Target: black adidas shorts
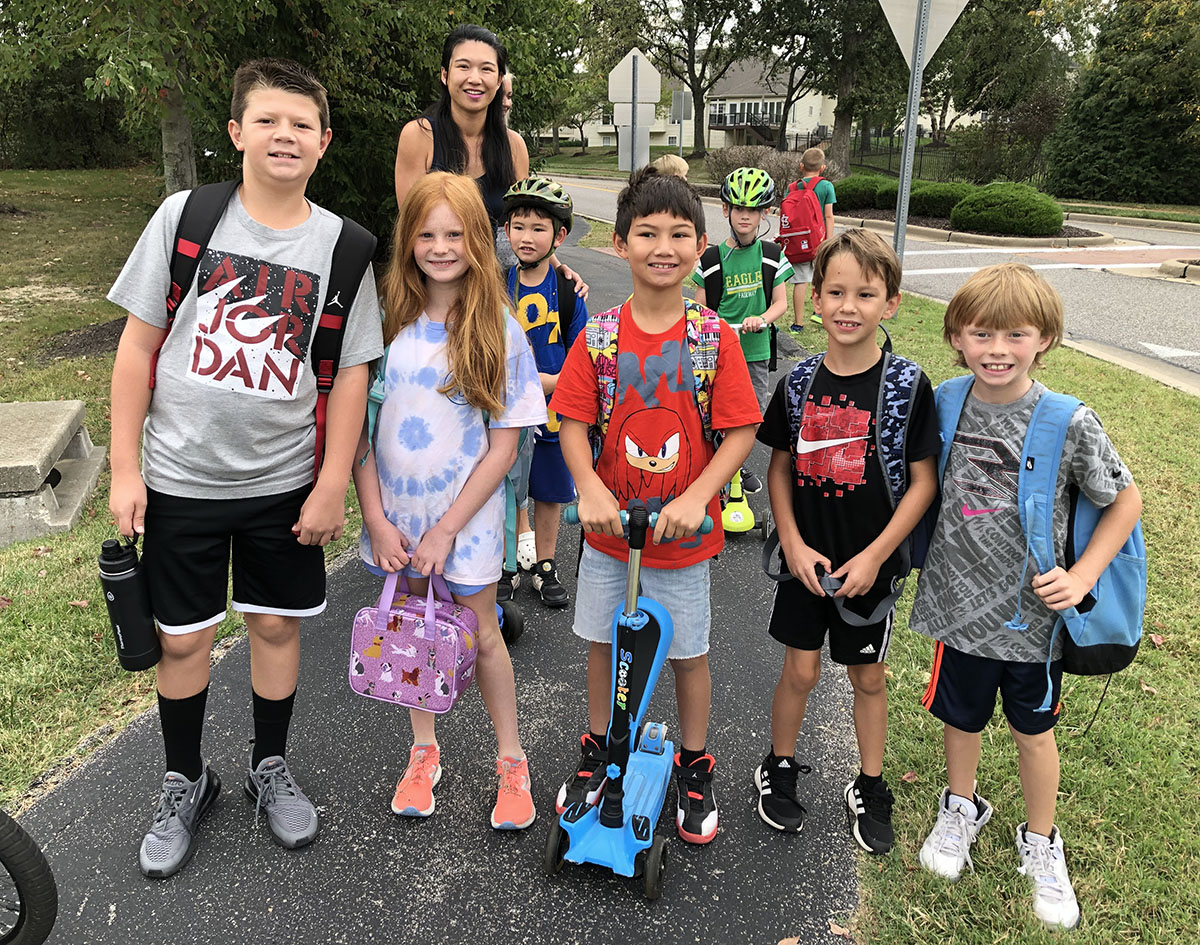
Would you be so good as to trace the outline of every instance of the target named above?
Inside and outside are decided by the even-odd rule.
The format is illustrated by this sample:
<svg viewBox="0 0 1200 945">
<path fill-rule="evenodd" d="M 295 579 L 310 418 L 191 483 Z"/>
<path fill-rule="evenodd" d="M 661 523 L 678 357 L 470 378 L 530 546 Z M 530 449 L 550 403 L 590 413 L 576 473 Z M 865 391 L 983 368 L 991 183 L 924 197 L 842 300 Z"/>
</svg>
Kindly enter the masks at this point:
<svg viewBox="0 0 1200 945">
<path fill-rule="evenodd" d="M 1014 729 L 1023 735 L 1036 735 L 1052 729 L 1058 720 L 1063 669 L 1061 659 L 1050 664 L 1048 681 L 1046 664 L 1007 661 L 965 653 L 938 641 L 935 645 L 934 660 L 929 684 L 922 699 L 922 705 L 944 723 L 965 732 L 974 733 L 982 731 L 994 714 L 997 694 L 1001 696 L 1005 716 Z M 1051 693 L 1048 711 L 1037 711 L 1045 700 L 1048 687 Z"/>
<path fill-rule="evenodd" d="M 833 662 L 843 665 L 857 665 L 884 662 L 891 637 L 895 610 L 890 610 L 882 621 L 862 628 L 844 622 L 832 597 L 819 597 L 808 590 L 799 579 L 777 583 L 769 627 L 770 636 L 785 645 L 801 650 L 821 650 L 828 632 L 830 657 Z"/>
<path fill-rule="evenodd" d="M 148 490 L 143 562 L 148 576 L 153 612 L 163 632 L 176 635 L 197 631 L 219 622 L 225 617 L 228 598 L 231 553 L 233 606 L 236 611 L 302 617 L 320 614 L 326 606 L 324 550 L 320 546 L 300 544 L 291 530 L 311 489 L 310 485 L 291 492 L 272 496 L 222 500 L 183 498 Z"/>
</svg>

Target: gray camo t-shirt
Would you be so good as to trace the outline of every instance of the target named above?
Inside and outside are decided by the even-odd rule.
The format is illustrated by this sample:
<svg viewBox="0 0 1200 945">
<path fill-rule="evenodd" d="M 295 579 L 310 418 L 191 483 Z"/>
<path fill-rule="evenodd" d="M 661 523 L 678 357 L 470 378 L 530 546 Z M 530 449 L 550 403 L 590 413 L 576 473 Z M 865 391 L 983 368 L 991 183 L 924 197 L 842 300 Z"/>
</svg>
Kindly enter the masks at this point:
<svg viewBox="0 0 1200 945">
<path fill-rule="evenodd" d="M 281 494 L 300 488 L 313 480 L 316 387 L 309 356 L 313 332 L 324 303 L 332 252 L 341 230 L 341 218 L 310 202 L 310 217 L 297 227 L 277 231 L 252 219 L 235 193 L 200 260 L 195 282 L 185 294 L 157 362 L 156 382 L 143 431 L 143 476 L 148 488 L 178 497 L 231 499 Z M 172 239 L 188 193 L 168 196 L 150 221 L 107 297 L 151 326 L 165 327 Z M 344 368 L 372 360 L 382 353 L 380 312 L 372 268 L 368 267 L 348 315 L 339 367 Z M 337 298 L 329 302 L 332 313 L 339 313 Z"/>
<path fill-rule="evenodd" d="M 911 628 L 964 653 L 1015 662 L 1045 662 L 1056 617 L 1031 588 L 1036 566 L 1031 555 L 1022 581 L 1027 552 L 1017 508 L 1017 485 L 1024 439 L 1036 402 L 1047 389 L 1036 381 L 1025 396 L 1011 404 L 991 405 L 969 396 L 964 406 L 950 452 L 942 487 L 940 512 L 910 620 Z M 1067 484 L 1075 484 L 1097 507 L 1107 507 L 1132 480 L 1095 413 L 1082 405 L 1072 417 L 1057 477 L 1054 522 L 1056 560 L 1063 561 L 1068 517 Z M 1012 631 L 1004 626 L 1016 613 L 1018 588 L 1025 631 Z M 1054 659 L 1061 657 L 1061 637 L 1056 641 Z"/>
</svg>

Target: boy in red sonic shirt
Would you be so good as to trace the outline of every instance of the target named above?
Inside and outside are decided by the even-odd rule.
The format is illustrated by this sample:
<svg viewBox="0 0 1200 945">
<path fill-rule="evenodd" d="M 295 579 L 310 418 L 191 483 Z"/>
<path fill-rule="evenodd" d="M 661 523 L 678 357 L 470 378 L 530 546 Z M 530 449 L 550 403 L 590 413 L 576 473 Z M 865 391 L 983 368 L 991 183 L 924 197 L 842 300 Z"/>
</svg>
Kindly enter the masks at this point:
<svg viewBox="0 0 1200 945">
<path fill-rule="evenodd" d="M 668 654 L 675 676 L 681 738 L 674 765 L 678 791 L 677 828 L 684 840 L 707 844 L 717 833 L 717 811 L 711 783 L 716 760 L 705 750 L 712 685 L 707 658 L 710 619 L 708 561 L 723 547 L 723 531 L 697 534 L 706 514 L 719 523 L 719 492 L 748 456 L 761 415 L 736 334 L 727 325 L 715 320 L 717 349 L 708 405 L 711 429 L 724 432 L 719 449 L 708 439 L 698 405 L 688 337 L 688 308 L 680 289 L 706 247 L 703 207 L 695 190 L 683 180 L 648 169 L 634 175 L 619 197 L 613 246 L 630 264 L 635 290 L 623 307 L 589 321 L 589 331 L 607 316 L 620 326 L 612 409 L 595 464 L 587 430 L 601 419 L 601 388 L 586 334 L 575 343 L 562 369 L 551 406 L 562 418 L 559 442 L 579 492 L 578 512 L 587 537 L 580 564 L 574 631 L 589 643 L 588 672 L 589 732 L 582 736 L 582 757 L 576 774 L 561 787 L 556 804 L 560 811 L 577 801 L 595 802 L 603 785 L 610 711 L 611 617 L 614 602 L 623 599 L 628 553 L 618 512 L 639 504 L 659 515 L 652 541 L 643 552 L 641 578 L 644 594 L 664 605 L 674 618 L 675 634 Z"/>
</svg>

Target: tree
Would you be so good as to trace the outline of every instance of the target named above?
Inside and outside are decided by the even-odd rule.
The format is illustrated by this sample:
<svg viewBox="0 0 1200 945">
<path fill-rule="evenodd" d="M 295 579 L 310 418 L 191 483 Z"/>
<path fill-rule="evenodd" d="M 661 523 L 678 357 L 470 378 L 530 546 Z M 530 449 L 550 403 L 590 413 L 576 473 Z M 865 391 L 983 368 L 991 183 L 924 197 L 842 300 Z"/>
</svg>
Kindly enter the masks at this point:
<svg viewBox="0 0 1200 945">
<path fill-rule="evenodd" d="M 827 31 L 822 22 L 822 5 L 819 0 L 781 0 L 756 13 L 748 31 L 753 41 L 751 55 L 761 58 L 764 64 L 763 79 L 770 91 L 783 96 L 782 111 L 776 147 L 780 152 L 787 151 L 788 117 L 793 106 L 802 96 L 816 89 L 818 73 L 811 68 L 811 50 L 821 44 L 821 33 Z"/>
<path fill-rule="evenodd" d="M 584 72 L 576 74 L 564 101 L 560 116 L 562 121 L 578 131 L 581 147 L 581 153 L 586 154 L 587 142 L 584 131 L 586 123 L 594 119 L 607 101 L 608 94 L 607 73 Z"/>
<path fill-rule="evenodd" d="M 693 95 L 693 153 L 699 157 L 706 153 L 705 130 L 707 95 L 735 62 L 744 57 L 752 10 L 750 0 L 647 0 L 646 48 L 660 68 L 677 78 Z"/>
<path fill-rule="evenodd" d="M 1189 203 L 1200 203 L 1200 37 L 1194 25 L 1200 13 L 1200 0 L 1119 0 L 1101 20 L 1093 55 L 1084 66 L 1069 97 L 1064 118 L 1048 144 L 1049 190 L 1058 195 L 1114 200 Z"/>
</svg>

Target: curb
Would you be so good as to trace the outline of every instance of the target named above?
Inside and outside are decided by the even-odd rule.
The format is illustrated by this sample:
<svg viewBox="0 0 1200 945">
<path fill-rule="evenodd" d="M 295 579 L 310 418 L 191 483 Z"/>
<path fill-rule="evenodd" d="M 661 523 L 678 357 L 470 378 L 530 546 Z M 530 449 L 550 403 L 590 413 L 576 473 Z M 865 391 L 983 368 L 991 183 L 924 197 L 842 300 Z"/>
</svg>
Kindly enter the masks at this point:
<svg viewBox="0 0 1200 945">
<path fill-rule="evenodd" d="M 941 230 L 937 228 L 909 225 L 906 229 L 907 235 L 934 242 L 972 243 L 982 245 L 1016 246 L 1021 247 L 1039 246 L 1060 247 L 1103 245 L 1114 243 L 1116 239 L 1110 234 L 1088 237 L 1039 238 L 993 235 Z M 848 227 L 859 227 L 889 234 L 894 232 L 894 221 L 835 216 L 835 223 Z"/>
<path fill-rule="evenodd" d="M 1181 259 L 1165 260 L 1159 266 L 1159 272 L 1164 275 L 1193 282 L 1200 283 L 1200 265 L 1193 263 L 1188 263 Z"/>
<path fill-rule="evenodd" d="M 1177 230 L 1187 232 L 1200 232 L 1200 224 L 1184 221 L 1175 221 L 1135 217 L 1130 217 L 1074 212 L 1064 212 L 1064 220 L 1115 225 L 1134 226 L 1143 228 Z"/>
</svg>

